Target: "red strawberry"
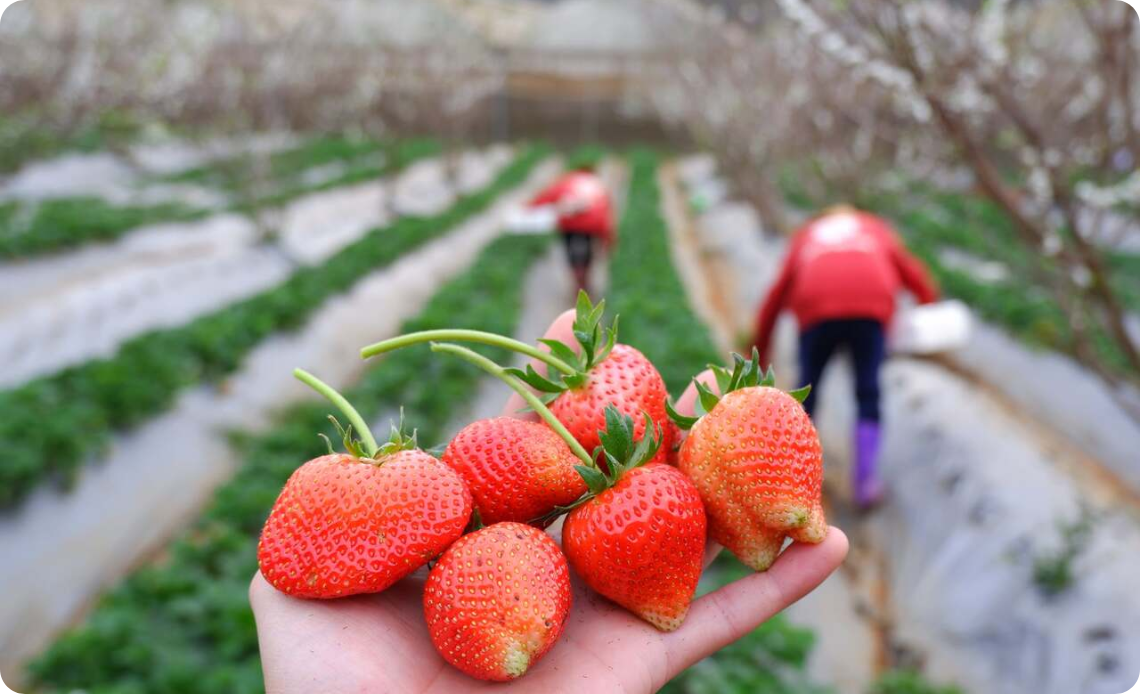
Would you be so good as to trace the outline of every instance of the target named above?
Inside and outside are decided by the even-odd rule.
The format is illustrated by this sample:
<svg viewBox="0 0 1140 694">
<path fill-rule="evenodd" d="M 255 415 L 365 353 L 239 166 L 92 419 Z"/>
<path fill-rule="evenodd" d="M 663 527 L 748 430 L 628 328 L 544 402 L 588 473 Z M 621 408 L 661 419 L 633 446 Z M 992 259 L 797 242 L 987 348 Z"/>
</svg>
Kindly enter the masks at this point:
<svg viewBox="0 0 1140 694">
<path fill-rule="evenodd" d="M 671 423 L 664 408 L 668 395 L 663 379 L 649 360 L 635 348 L 622 344 L 616 344 L 608 355 L 590 369 L 584 385 L 568 389 L 549 404 L 550 409 L 585 449 L 592 451 L 600 444 L 599 433 L 605 426 L 605 407 L 612 404 L 621 414 L 635 418 L 635 436 L 640 438 L 646 433 L 646 421 L 639 414 L 648 414 L 652 423 L 662 431 L 662 440 L 653 462 L 665 462 L 673 443 Z"/>
<path fill-rule="evenodd" d="M 477 421 L 462 429 L 449 444 L 442 459 L 463 477 L 472 493 L 475 506 L 483 522 L 489 525 L 505 521 L 530 522 L 548 514 L 557 506 L 567 506 L 579 498 L 586 490 L 586 485 L 574 467 L 580 462 L 560 436 L 543 424 L 511 418 L 503 417 Z"/>
<path fill-rule="evenodd" d="M 390 442 L 378 447 L 356 412 L 337 394 L 338 403 L 365 437 L 363 443 L 352 439 L 351 429 L 343 434 L 350 454 L 331 454 L 310 461 L 296 470 L 286 483 L 265 524 L 258 547 L 259 568 L 268 582 L 282 592 L 302 598 L 331 598 L 382 591 L 426 563 L 460 537 L 469 520 L 473 501 L 461 477 L 445 464 L 415 447 L 415 437 L 406 438 L 395 428 Z M 327 395 L 335 392 L 302 371 L 297 376 Z"/>
<path fill-rule="evenodd" d="M 647 414 L 661 437 L 659 448 L 653 462 L 666 462 L 674 443 L 673 430 L 665 406 L 668 396 L 664 381 L 657 369 L 641 352 L 630 346 L 616 343 L 616 322 L 604 338 L 600 322 L 606 303 L 602 301 L 595 307 L 583 291 L 579 296 L 574 332 L 581 350 L 577 353 L 565 344 L 554 341 L 543 341 L 551 350 L 551 355 L 574 368 L 570 375 L 551 369 L 545 378 L 529 366 L 526 371 L 508 370 L 511 374 L 547 395 L 548 408 L 587 451 L 593 451 L 599 444 L 598 432 L 606 426 L 605 407 L 612 405 L 623 415 L 634 418 L 637 438 L 645 435 L 646 423 L 642 415 Z"/>
<path fill-rule="evenodd" d="M 679 453 L 678 467 L 695 482 L 708 514 L 710 537 L 734 553 L 743 563 L 758 571 L 764 571 L 777 559 L 786 537 L 805 543 L 821 543 L 829 530 L 821 503 L 823 467 L 819 436 L 801 404 L 807 388 L 790 394 L 771 387 L 775 380 L 770 370 L 762 379 L 757 353 L 749 363 L 737 354 L 735 371 L 715 370 L 723 397 L 719 398 L 699 382 L 700 405 L 707 414 L 694 418 L 674 416 L 682 427 L 692 428 Z"/>
<path fill-rule="evenodd" d="M 598 445 L 598 432 L 605 424 L 604 410 L 607 405 L 614 404 L 621 413 L 636 419 L 638 435 L 645 433 L 642 413 L 647 413 L 663 439 L 654 462 L 666 462 L 675 440 L 665 408 L 667 392 L 661 375 L 648 359 L 632 346 L 616 344 L 617 319 L 609 330 L 604 330 L 601 325 L 605 302 L 594 305 L 585 292 L 580 292 L 572 331 L 580 348 L 577 352 L 567 344 L 554 340 L 541 340 L 549 352 L 504 336 L 479 331 L 452 329 L 424 331 L 403 335 L 368 346 L 361 350 L 362 357 L 367 358 L 419 343 L 445 341 L 471 342 L 496 346 L 528 355 L 546 364 L 548 373 L 544 376 L 529 365 L 525 370 L 507 369 L 507 373 L 544 395 L 543 400 L 579 443 L 589 451 Z"/>
<path fill-rule="evenodd" d="M 581 468 L 593 495 L 570 512 L 563 527 L 563 548 L 573 568 L 589 587 L 627 609 L 662 631 L 676 630 L 685 618 L 701 574 L 706 535 L 706 515 L 694 484 L 676 469 L 660 463 L 644 463 L 655 455 L 659 444 L 650 433 L 634 447 L 633 421 L 611 407 L 606 410 L 608 424 L 602 438 L 608 460 L 608 473 Z"/>
<path fill-rule="evenodd" d="M 447 661 L 468 675 L 483 680 L 504 681 L 520 677 L 549 651 L 561 635 L 570 610 L 571 590 L 567 562 L 554 541 L 540 530 L 523 524 L 508 522 L 489 526 L 461 538 L 446 551 L 429 574 L 424 593 L 424 612 L 432 643 Z"/>
</svg>

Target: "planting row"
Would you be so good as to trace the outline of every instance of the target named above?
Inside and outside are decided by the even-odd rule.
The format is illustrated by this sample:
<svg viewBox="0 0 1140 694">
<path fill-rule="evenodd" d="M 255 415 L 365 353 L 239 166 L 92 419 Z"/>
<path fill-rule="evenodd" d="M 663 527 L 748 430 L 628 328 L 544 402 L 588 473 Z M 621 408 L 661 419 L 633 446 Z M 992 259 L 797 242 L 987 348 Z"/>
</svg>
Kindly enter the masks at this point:
<svg viewBox="0 0 1140 694">
<path fill-rule="evenodd" d="M 48 691 L 138 692 L 254 694 L 263 690 L 255 629 L 247 598 L 248 584 L 257 568 L 257 535 L 283 483 L 298 465 L 326 450 L 319 432 L 336 437 L 326 417 L 329 407 L 323 403 L 290 408 L 266 435 L 234 438 L 245 462 L 234 479 L 218 491 L 215 500 L 195 526 L 172 545 L 161 562 L 136 573 L 103 600 L 85 624 L 60 640 L 30 667 L 33 678 Z M 458 360 L 441 358 L 426 349 L 405 350 L 384 359 L 346 394 L 369 420 L 402 404 L 408 424 L 417 428 L 421 442 L 433 444 L 478 388 L 481 375 Z M 515 327 L 522 302 L 519 278 L 546 249 L 548 240 L 538 237 L 503 237 L 487 247 L 468 271 L 439 291 L 420 315 L 403 326 L 405 332 L 454 326 L 509 334 Z M 499 360 L 508 356 L 489 349 L 487 355 Z"/>
<path fill-rule="evenodd" d="M 626 207 L 619 226 L 619 241 L 612 259 L 609 302 L 620 318 L 621 341 L 637 345 L 657 366 L 674 396 L 683 391 L 692 375 L 711 363 L 723 363 L 728 355 L 718 354 L 707 326 L 693 313 L 684 287 L 671 258 L 666 223 L 662 214 L 657 177 L 658 157 L 649 151 L 637 151 L 630 156 L 631 172 Z M 812 694 L 820 690 L 808 684 L 803 671 L 814 640 L 812 632 L 793 626 L 779 615 L 737 642 L 682 673 L 661 691 L 671 694 L 702 694 L 706 692 L 763 692 L 773 694 Z M 753 572 L 724 551 L 702 580 L 699 593 L 704 594 Z"/>
<path fill-rule="evenodd" d="M 313 139 L 296 148 L 270 155 L 263 173 L 247 154 L 169 176 L 155 182 L 206 185 L 223 191 L 230 200 L 229 209 L 239 212 L 249 212 L 280 205 L 305 194 L 375 178 L 400 169 L 418 159 L 438 153 L 439 147 L 431 140 L 409 140 L 389 145 L 372 140 L 330 136 Z M 218 211 L 176 201 L 153 204 L 117 205 L 98 197 L 83 196 L 48 199 L 36 202 L 16 200 L 0 204 L 0 259 L 26 257 L 58 251 L 91 242 L 113 240 L 138 227 L 150 224 L 198 219 Z"/>
<path fill-rule="evenodd" d="M 236 369 L 247 352 L 270 334 L 296 327 L 328 298 L 349 288 L 368 271 L 381 267 L 486 208 L 497 196 L 521 183 L 546 152 L 532 146 L 504 168 L 490 185 L 478 192 L 459 199 L 450 209 L 431 217 L 402 219 L 385 228 L 377 229 L 339 251 L 322 264 L 299 269 L 287 281 L 273 289 L 177 328 L 145 334 L 124 344 L 114 357 L 88 362 L 0 394 L 0 445 L 5 451 L 5 464 L 0 470 L 0 508 L 13 506 L 44 479 L 71 480 L 85 461 L 95 457 L 108 443 L 113 432 L 136 425 L 170 406 L 179 392 L 192 384 L 215 381 Z"/>
<path fill-rule="evenodd" d="M 670 391 L 675 395 L 683 391 L 692 375 L 711 363 L 721 363 L 728 356 L 718 354 L 707 327 L 693 313 L 687 295 L 671 259 L 666 224 L 661 212 L 660 193 L 656 178 L 658 158 L 649 151 L 635 151 L 630 158 L 630 185 L 624 213 L 620 221 L 619 238 L 612 261 L 609 297 L 611 308 L 621 316 L 621 333 L 623 340 L 638 345 L 660 371 Z"/>
</svg>

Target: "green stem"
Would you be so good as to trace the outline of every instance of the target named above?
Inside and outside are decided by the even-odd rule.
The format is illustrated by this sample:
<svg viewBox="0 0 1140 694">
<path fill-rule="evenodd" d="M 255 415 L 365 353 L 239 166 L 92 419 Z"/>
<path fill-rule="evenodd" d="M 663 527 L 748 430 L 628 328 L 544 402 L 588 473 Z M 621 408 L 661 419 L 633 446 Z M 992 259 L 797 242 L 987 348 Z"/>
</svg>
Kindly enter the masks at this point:
<svg viewBox="0 0 1140 694">
<path fill-rule="evenodd" d="M 362 438 L 368 456 L 373 457 L 379 449 L 376 441 L 368 426 L 357 410 L 337 391 L 311 374 L 301 369 L 295 369 L 293 373 L 296 378 L 326 398 L 339 409 Z"/>
<path fill-rule="evenodd" d="M 507 373 L 505 369 L 491 360 L 467 348 L 452 344 L 432 343 L 431 348 L 434 352 L 453 354 L 471 363 L 504 382 L 524 399 L 535 411 L 568 445 L 574 454 L 590 467 L 595 467 L 592 457 L 545 405 L 523 382 Z"/>
<path fill-rule="evenodd" d="M 409 346 L 426 342 L 451 341 L 470 342 L 498 347 L 526 355 L 543 362 L 567 375 L 574 375 L 579 372 L 576 368 L 536 347 L 514 339 L 488 332 L 473 330 L 451 329 L 443 329 L 409 333 L 364 347 L 361 351 L 362 358 L 367 358 Z"/>
</svg>

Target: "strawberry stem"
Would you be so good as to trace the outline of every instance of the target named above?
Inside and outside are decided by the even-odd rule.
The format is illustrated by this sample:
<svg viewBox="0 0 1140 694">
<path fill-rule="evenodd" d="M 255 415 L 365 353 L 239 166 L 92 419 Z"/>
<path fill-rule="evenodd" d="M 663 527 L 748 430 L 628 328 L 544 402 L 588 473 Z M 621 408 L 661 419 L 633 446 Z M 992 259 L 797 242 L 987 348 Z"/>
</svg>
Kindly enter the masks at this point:
<svg viewBox="0 0 1140 694">
<path fill-rule="evenodd" d="M 428 342 L 437 342 L 443 340 L 475 343 L 498 347 L 526 355 L 538 360 L 569 376 L 577 375 L 578 371 L 571 365 L 536 347 L 514 339 L 492 333 L 474 330 L 452 329 L 442 329 L 409 333 L 364 347 L 361 351 L 361 357 L 365 359 L 405 347 Z"/>
<path fill-rule="evenodd" d="M 432 343 L 431 349 L 435 352 L 452 354 L 480 368 L 502 381 L 520 395 L 551 428 L 567 443 L 571 450 L 587 467 L 594 468 L 594 462 L 590 455 L 534 393 L 521 381 L 507 372 L 507 370 L 493 361 L 469 349 L 458 345 L 443 343 Z"/>
<path fill-rule="evenodd" d="M 372 458 L 380 448 L 366 423 L 357 410 L 337 391 L 310 373 L 298 368 L 293 373 L 296 378 L 323 396 L 342 412 L 361 437 L 364 444 L 367 457 Z"/>
</svg>

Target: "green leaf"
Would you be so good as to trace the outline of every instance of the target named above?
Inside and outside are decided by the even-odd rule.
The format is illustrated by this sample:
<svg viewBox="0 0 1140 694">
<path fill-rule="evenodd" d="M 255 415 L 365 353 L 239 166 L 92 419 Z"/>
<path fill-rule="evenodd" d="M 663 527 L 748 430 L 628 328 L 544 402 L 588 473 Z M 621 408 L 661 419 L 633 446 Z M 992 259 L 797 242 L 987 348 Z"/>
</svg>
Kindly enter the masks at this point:
<svg viewBox="0 0 1140 694">
<path fill-rule="evenodd" d="M 592 302 L 588 294 L 585 290 L 580 290 L 576 299 L 575 314 L 575 327 L 586 324 L 591 313 L 594 307 Z"/>
<path fill-rule="evenodd" d="M 564 376 L 563 381 L 569 389 L 574 389 L 582 387 L 586 385 L 588 381 L 588 374 L 582 372 L 572 376 Z"/>
<path fill-rule="evenodd" d="M 691 417 L 679 414 L 670 401 L 666 398 L 665 405 L 667 414 L 678 427 L 686 431 L 690 429 L 699 421 L 700 417 L 695 416 Z"/>
<path fill-rule="evenodd" d="M 548 347 L 552 356 L 572 366 L 581 367 L 581 356 L 570 347 L 561 341 L 548 339 L 540 339 L 538 342 Z"/>
<path fill-rule="evenodd" d="M 787 392 L 787 393 L 800 403 L 803 404 L 809 395 L 813 387 L 809 384 L 801 388 Z"/>
<path fill-rule="evenodd" d="M 658 428 L 647 413 L 643 413 L 646 425 L 645 432 L 624 467 L 630 469 L 637 467 L 651 460 L 657 453 L 663 438 Z"/>
<path fill-rule="evenodd" d="M 604 413 L 606 425 L 604 430 L 598 432 L 600 441 L 606 452 L 622 460 L 628 459 L 633 446 L 633 423 L 631 418 L 622 415 L 618 409 L 611 404 L 606 406 Z"/>
<path fill-rule="evenodd" d="M 776 381 L 775 375 L 773 367 L 770 364 L 759 384 L 762 387 L 775 387 Z"/>
<path fill-rule="evenodd" d="M 576 465 L 575 469 L 586 483 L 591 493 L 598 494 L 608 488 L 608 481 L 601 471 L 597 469 L 583 465 Z"/>
<path fill-rule="evenodd" d="M 719 402 L 719 396 L 714 393 L 703 383 L 699 381 L 694 381 L 699 395 L 699 402 L 701 406 L 706 413 L 711 412 Z"/>
<path fill-rule="evenodd" d="M 505 370 L 507 374 L 512 375 L 538 391 L 545 393 L 550 393 L 559 394 L 567 390 L 564 384 L 556 383 L 539 374 L 531 365 L 527 365 L 525 372 L 516 368 L 509 368 Z"/>
</svg>

